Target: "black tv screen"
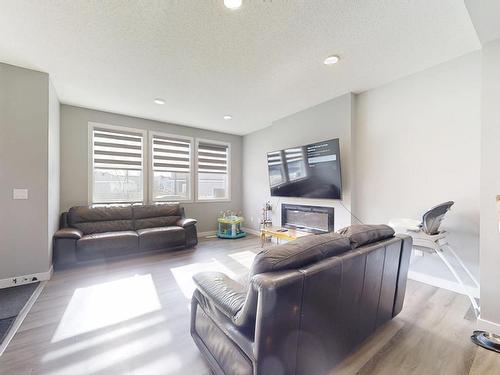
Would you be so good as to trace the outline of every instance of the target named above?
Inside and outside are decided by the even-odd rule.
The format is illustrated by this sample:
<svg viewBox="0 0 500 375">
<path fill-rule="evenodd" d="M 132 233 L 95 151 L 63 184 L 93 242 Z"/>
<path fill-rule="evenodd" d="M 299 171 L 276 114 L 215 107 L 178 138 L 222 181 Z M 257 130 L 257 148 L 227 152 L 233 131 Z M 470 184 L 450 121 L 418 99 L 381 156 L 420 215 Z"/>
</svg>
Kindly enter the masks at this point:
<svg viewBox="0 0 500 375">
<path fill-rule="evenodd" d="M 271 195 L 274 196 L 318 198 L 331 199 L 341 199 L 342 194 L 339 139 L 332 139 L 303 146 L 290 148 L 278 151 L 268 152 L 267 157 Z"/>
</svg>

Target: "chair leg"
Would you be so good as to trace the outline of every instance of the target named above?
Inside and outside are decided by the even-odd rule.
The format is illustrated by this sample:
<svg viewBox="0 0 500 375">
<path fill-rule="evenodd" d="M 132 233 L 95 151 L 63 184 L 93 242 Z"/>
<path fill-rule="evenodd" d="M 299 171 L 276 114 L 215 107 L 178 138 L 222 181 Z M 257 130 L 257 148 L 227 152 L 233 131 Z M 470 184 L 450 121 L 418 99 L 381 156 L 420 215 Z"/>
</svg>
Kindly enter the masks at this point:
<svg viewBox="0 0 500 375">
<path fill-rule="evenodd" d="M 462 280 L 455 270 L 445 257 L 442 252 L 441 250 L 436 250 L 437 255 L 438 255 L 445 264 L 456 279 L 460 285 L 465 295 L 469 298 L 474 310 L 476 317 L 478 317 L 480 312 L 480 309 L 475 299 L 467 290 Z"/>
<path fill-rule="evenodd" d="M 477 280 L 472 274 L 455 252 L 449 244 L 445 244 L 447 245 L 444 245 L 451 253 L 454 257 L 459 263 L 460 265 L 465 271 L 469 277 L 479 289 L 480 286 Z"/>
</svg>

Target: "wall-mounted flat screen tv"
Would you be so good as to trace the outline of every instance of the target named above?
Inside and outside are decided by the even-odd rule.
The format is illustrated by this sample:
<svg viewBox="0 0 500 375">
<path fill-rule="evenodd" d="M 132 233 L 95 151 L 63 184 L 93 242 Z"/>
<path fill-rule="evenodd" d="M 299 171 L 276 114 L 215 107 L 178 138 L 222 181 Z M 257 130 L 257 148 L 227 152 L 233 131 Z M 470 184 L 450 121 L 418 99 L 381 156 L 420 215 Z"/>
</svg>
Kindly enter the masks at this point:
<svg viewBox="0 0 500 375">
<path fill-rule="evenodd" d="M 329 199 L 341 199 L 342 193 L 340 155 L 339 139 L 333 139 L 320 142 L 267 153 L 267 158 L 270 186 L 272 196 L 318 198 Z"/>
</svg>

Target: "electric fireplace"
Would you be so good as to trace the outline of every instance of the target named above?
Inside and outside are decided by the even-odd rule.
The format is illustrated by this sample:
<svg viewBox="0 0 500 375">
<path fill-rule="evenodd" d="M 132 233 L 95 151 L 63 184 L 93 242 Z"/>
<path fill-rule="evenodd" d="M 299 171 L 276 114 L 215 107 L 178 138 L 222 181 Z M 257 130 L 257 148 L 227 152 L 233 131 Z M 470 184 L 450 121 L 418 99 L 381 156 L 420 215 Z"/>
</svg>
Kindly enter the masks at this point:
<svg viewBox="0 0 500 375">
<path fill-rule="evenodd" d="M 334 230 L 334 208 L 332 207 L 313 206 L 307 205 L 285 204 L 281 204 L 281 226 L 287 228 L 314 233 L 326 233 Z"/>
</svg>

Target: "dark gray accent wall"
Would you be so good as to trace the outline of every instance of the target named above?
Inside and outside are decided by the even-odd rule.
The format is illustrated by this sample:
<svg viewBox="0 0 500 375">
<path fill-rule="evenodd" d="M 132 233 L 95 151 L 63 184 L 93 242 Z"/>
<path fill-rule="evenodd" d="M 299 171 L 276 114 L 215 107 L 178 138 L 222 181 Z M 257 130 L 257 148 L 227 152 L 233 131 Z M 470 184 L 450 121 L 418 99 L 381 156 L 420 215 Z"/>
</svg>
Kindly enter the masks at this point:
<svg viewBox="0 0 500 375">
<path fill-rule="evenodd" d="M 61 210 L 68 210 L 71 206 L 88 204 L 88 155 L 89 151 L 88 132 L 88 123 L 92 122 L 155 131 L 226 142 L 231 142 L 231 200 L 227 202 L 202 202 L 182 203 L 186 210 L 186 214 L 199 220 L 198 230 L 202 232 L 215 230 L 217 217 L 220 211 L 229 209 L 242 210 L 241 153 L 242 136 L 234 135 L 167 123 L 67 105 L 61 105 Z"/>
</svg>

